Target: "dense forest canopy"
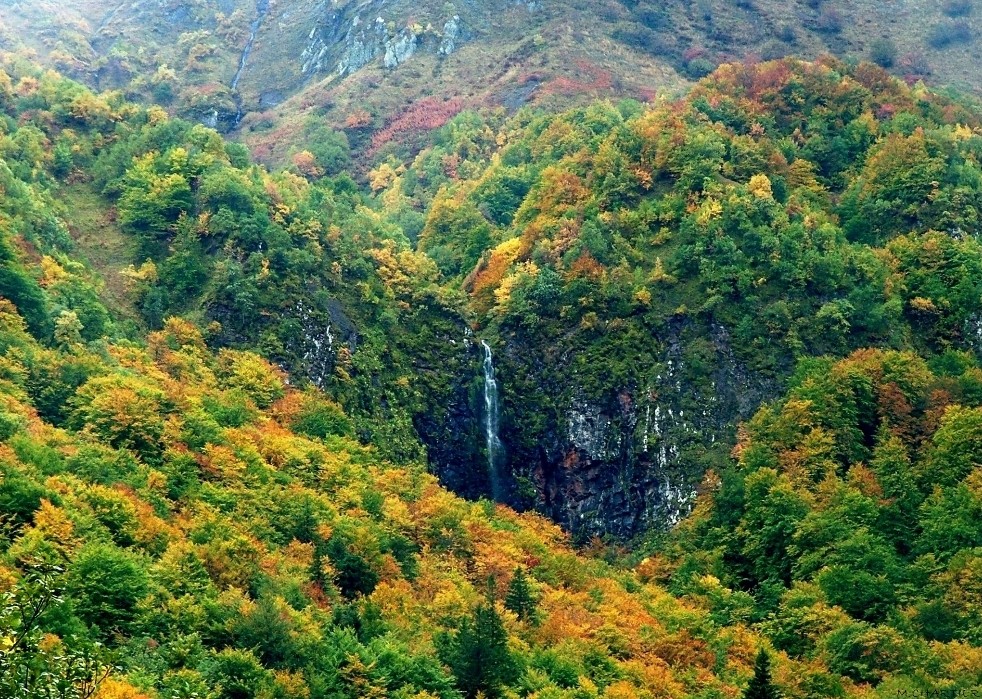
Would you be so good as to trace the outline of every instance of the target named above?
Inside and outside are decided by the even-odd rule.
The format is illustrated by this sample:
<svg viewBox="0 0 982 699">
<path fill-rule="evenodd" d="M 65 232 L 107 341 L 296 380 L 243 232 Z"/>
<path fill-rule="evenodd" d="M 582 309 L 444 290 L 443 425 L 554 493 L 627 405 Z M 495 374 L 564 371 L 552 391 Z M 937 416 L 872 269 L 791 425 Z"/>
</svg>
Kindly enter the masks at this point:
<svg viewBox="0 0 982 699">
<path fill-rule="evenodd" d="M 612 697 L 869 697 L 982 691 L 982 466 L 982 250 L 979 246 L 982 122 L 976 102 L 895 80 L 879 67 L 831 60 L 725 64 L 677 101 L 602 101 L 559 113 L 468 111 L 429 133 L 419 151 L 381 150 L 363 178 L 351 174 L 350 154 L 334 132 L 272 172 L 214 130 L 10 59 L 0 78 L 0 696 L 118 699 L 567 698 Z M 462 496 L 488 494 L 482 366 L 495 346 L 509 484 L 504 503 Z M 592 482 L 605 484 L 598 503 L 577 490 Z M 676 478 L 663 491 L 644 478 Z"/>
<path fill-rule="evenodd" d="M 559 493 L 548 504 L 552 515 L 575 529 L 595 517 L 628 535 L 665 518 L 655 497 L 618 485 L 644 471 L 671 472 L 673 484 L 692 493 L 705 470 L 725 463 L 734 424 L 777 395 L 799 361 L 811 356 L 842 356 L 865 346 L 905 349 L 930 357 L 951 349 L 978 350 L 980 317 L 978 108 L 972 104 L 901 83 L 870 63 L 852 67 L 831 58 L 814 64 L 793 61 L 725 66 L 703 81 L 683 100 L 646 107 L 633 102 L 596 104 L 557 115 L 457 117 L 410 163 L 384 162 L 370 173 L 384 215 L 395 224 L 424 211 L 416 243 L 452 285 L 465 289 L 469 317 L 504 346 L 499 367 L 508 377 L 503 425 L 516 476 L 516 502 L 541 502 L 550 489 Z M 577 500 L 577 489 L 597 487 L 622 490 L 630 506 Z M 568 483 L 556 463 L 596 464 L 603 472 L 588 483 Z M 671 413 L 674 424 L 659 426 L 657 419 Z M 569 424 L 587 424 L 580 436 Z M 625 511 L 646 513 L 633 520 Z"/>
</svg>

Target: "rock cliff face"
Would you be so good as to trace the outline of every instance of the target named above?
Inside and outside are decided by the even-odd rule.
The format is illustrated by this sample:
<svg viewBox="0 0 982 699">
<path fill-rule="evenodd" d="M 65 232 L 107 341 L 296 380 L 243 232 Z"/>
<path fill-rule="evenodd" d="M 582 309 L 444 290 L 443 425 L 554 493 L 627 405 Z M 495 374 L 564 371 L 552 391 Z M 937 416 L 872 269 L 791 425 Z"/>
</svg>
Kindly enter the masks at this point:
<svg viewBox="0 0 982 699">
<path fill-rule="evenodd" d="M 725 327 L 672 322 L 639 348 L 639 359 L 626 380 L 607 377 L 605 366 L 585 367 L 575 359 L 585 348 L 567 347 L 516 336 L 484 346 L 459 317 L 447 311 L 413 321 L 417 340 L 424 343 L 411 348 L 372 346 L 371 327 L 360 329 L 335 299 L 315 308 L 301 303 L 295 311 L 303 366 L 292 370 L 305 372 L 312 382 L 345 399 L 355 414 L 363 406 L 382 407 L 377 419 L 396 420 L 404 409 L 433 469 L 445 485 L 467 498 L 492 497 L 520 508 L 540 510 L 581 538 L 602 534 L 626 539 L 650 528 L 663 529 L 676 523 L 688 512 L 705 471 L 726 459 L 734 437 L 734 424 L 749 417 L 762 402 L 778 394 L 780 386 L 750 369 L 733 353 Z M 409 366 L 421 401 L 398 406 L 384 387 L 394 369 L 405 372 Z M 357 373 L 359 366 L 375 366 L 376 375 L 361 377 L 353 394 L 336 381 L 339 374 Z"/>
<path fill-rule="evenodd" d="M 475 36 L 469 26 L 485 24 L 485 18 L 475 16 L 466 20 L 455 12 L 444 17 L 439 11 L 428 12 L 426 7 L 407 8 L 380 0 L 352 0 L 326 7 L 307 36 L 307 41 L 300 55 L 301 73 L 307 78 L 334 71 L 339 76 L 348 75 L 379 59 L 386 69 L 394 69 L 410 60 L 418 51 L 448 57 Z M 405 27 L 399 22 L 406 17 L 408 12 L 415 19 Z M 424 22 L 414 16 L 420 12 L 429 18 Z M 494 11 L 494 7 L 484 7 L 485 11 Z"/>
<path fill-rule="evenodd" d="M 605 379 L 603 366 L 592 372 L 577 367 L 576 349 L 515 337 L 483 347 L 461 319 L 450 314 L 418 324 L 417 335 L 426 341 L 424 350 L 387 347 L 383 353 L 371 345 L 369 326 L 360 330 L 335 299 L 315 308 L 301 303 L 295 311 L 304 366 L 299 368 L 317 385 L 337 393 L 337 375 L 374 362 L 359 361 L 358 353 L 376 354 L 378 373 L 347 398 L 351 407 L 380 404 L 378 389 L 388 380 L 386 372 L 410 360 L 423 402 L 405 406 L 414 433 L 424 446 L 432 469 L 454 491 L 469 498 L 492 497 L 520 508 L 540 510 L 581 538 L 602 534 L 626 539 L 650 528 L 663 529 L 676 523 L 688 512 L 705 471 L 725 459 L 734 440 L 733 425 L 780 391 L 777 382 L 750 370 L 733 352 L 724 326 L 703 327 L 680 321 L 669 324 L 647 343 L 628 381 Z M 488 376 L 494 381 L 493 408 L 489 406 Z M 389 404 L 388 420 L 398 406 Z"/>
<path fill-rule="evenodd" d="M 431 409 L 414 417 L 414 425 L 427 450 L 427 455 L 432 471 L 438 475 L 444 485 L 460 495 L 470 498 L 491 497 L 496 489 L 488 467 L 482 371 L 483 361 L 480 345 L 466 330 L 462 336 L 449 345 L 452 353 L 447 359 L 452 370 L 448 375 L 448 390 L 436 401 L 431 404 Z"/>
<path fill-rule="evenodd" d="M 646 529 L 670 527 L 688 512 L 705 470 L 726 457 L 733 438 L 733 424 L 750 416 L 762 402 L 777 393 L 779 386 L 749 370 L 731 351 L 727 332 L 721 325 L 700 330 L 681 324 L 667 328 L 664 337 L 651 339 L 658 348 L 656 362 L 637 367 L 636 380 L 624 385 L 609 384 L 600 391 L 586 391 L 568 358 L 516 343 L 503 349 L 497 372 L 505 399 L 502 414 L 502 437 L 513 482 L 512 503 L 540 509 L 579 537 L 605 534 L 626 539 Z M 688 342 L 699 340 L 701 352 L 698 378 L 689 365 Z"/>
<path fill-rule="evenodd" d="M 687 514 L 705 471 L 727 458 L 737 420 L 748 418 L 763 401 L 778 394 L 780 386 L 748 368 L 733 351 L 726 328 L 673 320 L 644 336 L 619 345 L 633 354 L 625 371 L 612 372 L 603 336 L 552 339 L 522 334 L 472 334 L 463 316 L 447 306 L 415 303 L 405 315 L 389 321 L 354 315 L 344 301 L 323 290 L 313 289 L 287 313 L 295 330 L 282 360 L 293 376 L 304 376 L 342 402 L 358 424 L 363 437 L 384 446 L 385 439 L 398 444 L 406 438 L 423 447 L 431 468 L 447 487 L 468 498 L 491 497 L 524 509 L 538 509 L 580 538 L 600 534 L 627 539 L 647 529 L 669 527 Z M 211 314 L 228 334 L 222 344 L 246 343 L 262 329 L 237 327 L 231 310 L 212 308 Z"/>
<path fill-rule="evenodd" d="M 371 431 L 380 430 L 385 434 L 392 425 L 404 427 L 424 447 L 427 460 L 449 488 L 471 499 L 490 495 L 494 489 L 487 465 L 484 423 L 482 368 L 484 359 L 480 347 L 461 317 L 448 308 L 433 308 L 404 322 L 412 327 L 412 333 L 403 330 L 381 335 L 370 320 L 351 318 L 340 300 L 331 298 L 299 302 L 291 314 L 296 331 L 294 345 L 288 348 L 287 357 L 299 357 L 299 363 L 284 365 L 294 376 L 303 376 L 315 385 L 340 398 L 350 413 L 360 418 L 365 438 L 380 441 Z M 391 390 L 399 375 L 413 384 L 410 398 Z M 410 338 L 416 343 L 411 347 L 400 346 L 394 338 Z"/>
</svg>

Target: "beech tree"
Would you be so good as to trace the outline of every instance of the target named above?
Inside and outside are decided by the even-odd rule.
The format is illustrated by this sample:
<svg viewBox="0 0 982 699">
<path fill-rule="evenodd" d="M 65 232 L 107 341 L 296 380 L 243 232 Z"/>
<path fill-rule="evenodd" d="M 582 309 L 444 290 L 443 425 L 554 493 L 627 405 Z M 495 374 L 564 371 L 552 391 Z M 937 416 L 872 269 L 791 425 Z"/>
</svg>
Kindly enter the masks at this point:
<svg viewBox="0 0 982 699">
<path fill-rule="evenodd" d="M 42 617 L 64 602 L 58 584 L 61 568 L 45 565 L 32 568 L 10 589 L 0 594 L 0 697 L 44 697 L 48 699 L 90 699 L 114 669 L 101 643 L 78 645 L 76 638 L 69 643 L 44 638 L 41 625 Z"/>
</svg>

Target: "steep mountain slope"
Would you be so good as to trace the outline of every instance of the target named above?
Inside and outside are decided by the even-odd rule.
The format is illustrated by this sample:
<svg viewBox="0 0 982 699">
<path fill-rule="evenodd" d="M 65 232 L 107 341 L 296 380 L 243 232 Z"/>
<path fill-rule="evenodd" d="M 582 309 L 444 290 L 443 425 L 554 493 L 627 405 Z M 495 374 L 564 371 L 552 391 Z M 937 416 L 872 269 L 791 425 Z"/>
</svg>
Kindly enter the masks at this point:
<svg viewBox="0 0 982 699">
<path fill-rule="evenodd" d="M 0 40 L 6 48 L 28 47 L 57 68 L 102 89 L 123 88 L 130 96 L 159 102 L 182 115 L 226 130 L 237 129 L 260 158 L 281 163 L 294 152 L 317 143 L 322 128 L 343 129 L 358 151 L 374 152 L 386 143 L 386 128 L 396 124 L 397 144 L 412 126 L 432 128 L 466 107 L 501 105 L 511 110 L 527 102 L 555 108 L 599 96 L 626 96 L 646 99 L 660 92 L 676 92 L 686 80 L 700 77 L 722 61 L 753 57 L 769 59 L 791 54 L 814 57 L 827 51 L 845 58 L 871 57 L 903 76 L 978 89 L 980 11 L 971 0 L 938 3 L 823 0 L 792 2 L 711 0 L 656 3 L 634 0 L 606 3 L 577 0 L 494 0 L 453 3 L 397 0 L 199 0 L 191 4 L 164 0 L 116 3 L 85 0 L 68 5 L 44 0 L 0 4 Z"/>
<path fill-rule="evenodd" d="M 513 477 L 509 501 L 542 508 L 578 533 L 612 532 L 624 536 L 675 521 L 688 509 L 704 471 L 726 460 L 736 424 L 778 393 L 798 362 L 813 355 L 843 355 L 858 347 L 910 348 L 929 356 L 955 346 L 977 351 L 982 277 L 980 231 L 979 109 L 906 85 L 867 63 L 853 69 L 831 59 L 815 65 L 793 61 L 722 67 L 679 102 L 645 110 L 634 104 L 599 104 L 554 116 L 525 115 L 505 122 L 457 119 L 410 165 L 396 170 L 385 164 L 371 175 L 391 216 L 421 208 L 427 212 L 418 247 L 469 293 L 471 314 L 493 348 L 502 401 L 501 435 Z"/>
<path fill-rule="evenodd" d="M 400 228 L 381 220 L 348 176 L 313 183 L 291 172 L 269 173 L 249 163 L 245 150 L 200 125 L 170 120 L 159 107 L 146 111 L 112 97 L 105 100 L 66 80 L 20 67 L 0 82 L 0 102 L 10 122 L 0 142 L 16 171 L 7 174 L 5 205 L 28 259 L 44 261 L 36 274 L 17 273 L 0 291 L 17 305 L 37 336 L 49 342 L 62 315 L 73 314 L 85 341 L 105 335 L 138 338 L 143 328 L 159 328 L 166 316 L 180 313 L 199 321 L 212 340 L 226 346 L 258 347 L 300 381 L 322 386 L 349 408 L 359 436 L 376 444 L 390 458 L 403 461 L 429 457 L 452 468 L 481 461 L 478 390 L 482 360 L 459 310 L 458 293 L 440 287 L 433 262 L 413 252 Z M 76 255 L 91 259 L 107 279 L 104 296 L 117 321 L 95 305 L 99 282 L 76 263 Z M 56 216 L 63 206 L 77 208 L 69 226 Z M 110 247 L 124 256 L 111 260 Z"/>
<path fill-rule="evenodd" d="M 291 170 L 271 174 L 249 164 L 244 151 L 204 128 L 91 95 L 54 77 L 18 72 L 5 93 L 8 109 L 25 123 L 8 137 L 9 149 L 68 180 L 90 180 L 137 250 L 127 273 L 141 317 L 153 329 L 174 313 L 196 320 L 218 345 L 258 349 L 301 381 L 312 381 L 341 403 L 354 420 L 357 434 L 399 462 L 425 459 L 455 492 L 474 497 L 494 491 L 514 506 L 540 509 L 578 535 L 630 536 L 677 521 L 689 508 L 704 471 L 725 461 L 737 423 L 774 398 L 801 358 L 873 346 L 914 349 L 928 356 L 953 346 L 977 349 L 980 295 L 978 109 L 917 87 L 911 88 L 867 63 L 852 69 L 831 59 L 818 65 L 795 61 L 723 67 L 682 101 L 646 109 L 636 102 L 602 103 L 556 115 L 461 114 L 436 133 L 433 145 L 407 164 L 390 159 L 368 174 L 376 197 L 368 197 L 346 174 L 331 176 L 299 159 Z M 483 340 L 497 375 L 499 430 L 488 431 Z M 79 316 L 88 340 L 100 336 L 104 322 Z M 54 320 L 39 312 L 24 316 L 50 328 Z"/>
<path fill-rule="evenodd" d="M 746 685 L 787 698 L 974 695 L 982 691 L 980 622 L 982 373 L 979 363 L 982 251 L 979 244 L 982 138 L 977 106 L 908 87 L 870 66 L 790 61 L 723 67 L 681 101 L 646 109 L 631 100 L 548 114 L 463 114 L 451 119 L 410 164 L 389 159 L 370 173 L 371 197 L 346 174 L 327 176 L 305 160 L 271 174 L 213 131 L 16 62 L 0 74 L 0 696 L 96 699 L 395 699 L 736 697 Z M 654 529 L 637 555 L 594 543 L 577 553 L 557 525 L 487 500 L 470 503 L 442 488 L 422 461 L 428 450 L 431 467 L 456 486 L 539 505 L 578 534 L 623 533 L 680 519 L 695 495 L 696 512 L 668 537 Z M 734 435 L 734 421 L 765 396 L 780 396 Z M 108 250 L 92 244 L 102 225 Z"/>
<path fill-rule="evenodd" d="M 545 95 L 589 97 L 609 93 L 640 95 L 650 86 L 672 86 L 680 81 L 658 59 L 638 56 L 603 32 L 585 42 L 579 28 L 595 25 L 594 8 L 573 3 L 505 0 L 460 3 L 353 0 L 345 2 L 223 0 L 187 4 L 161 1 L 125 3 L 111 9 L 96 1 L 65 9 L 54 3 L 17 3 L 0 9 L 7 30 L 4 42 L 13 49 L 25 42 L 63 71 L 103 89 L 118 88 L 174 108 L 180 114 L 229 131 L 241 124 L 260 154 L 282 156 L 303 137 L 304 119 L 309 117 L 339 128 L 350 123 L 355 139 L 365 127 L 381 127 L 412 103 L 452 103 L 442 107 L 454 113 L 467 106 L 506 104 L 512 108 L 523 104 L 545 83 L 556 83 L 540 91 Z M 297 98 L 274 113 L 268 111 L 291 97 Z"/>
<path fill-rule="evenodd" d="M 678 623 L 705 613 L 673 600 L 662 590 L 641 584 L 630 574 L 573 554 L 554 524 L 453 497 L 419 467 L 396 468 L 347 438 L 348 420 L 333 402 L 283 386 L 281 373 L 254 354 L 228 351 L 213 355 L 194 326 L 176 319 L 148 337 L 146 350 L 124 345 L 85 346 L 71 341 L 59 352 L 38 346 L 8 301 L 0 304 L 0 340 L 5 356 L 0 415 L 0 497 L 6 522 L 1 539 L 0 585 L 20 584 L 0 607 L 0 690 L 7 696 L 39 697 L 56 680 L 42 671 L 65 672 L 66 679 L 102 674 L 100 663 L 70 675 L 59 659 L 71 653 L 110 662 L 95 643 L 110 647 L 119 666 L 101 697 L 334 698 L 375 696 L 446 697 L 501 696 L 504 686 L 565 696 L 566 687 L 583 685 L 611 697 L 658 691 L 736 691 L 755 645 L 744 628 L 679 634 Z M 65 429 L 41 422 L 34 404 L 37 388 L 27 377 L 58 365 L 84 366 L 87 379 L 68 403 Z M 38 604 L 31 587 L 38 579 L 60 594 L 39 619 L 18 618 L 18 605 Z M 463 673 L 473 651 L 487 664 L 489 648 L 498 654 L 498 666 L 485 665 L 477 677 Z M 465 650 L 462 631 L 474 617 L 479 649 Z M 690 651 L 698 679 L 673 658 Z M 33 634 L 17 654 L 7 653 L 22 632 Z M 619 644 L 619 659 L 611 656 L 605 644 Z"/>
<path fill-rule="evenodd" d="M 725 600 L 712 586 L 745 590 L 743 613 L 762 619 L 776 645 L 799 659 L 829 657 L 833 668 L 863 683 L 883 680 L 888 667 L 932 644 L 954 641 L 975 653 L 982 642 L 978 604 L 982 565 L 982 472 L 977 461 L 982 433 L 982 412 L 978 408 L 982 376 L 972 355 L 951 351 L 928 363 L 909 353 L 862 350 L 839 362 L 820 360 L 805 363 L 786 397 L 755 415 L 741 435 L 734 463 L 711 477 L 710 491 L 693 516 L 673 533 L 667 561 L 648 562 L 679 590 L 716 599 L 718 614 L 733 614 L 737 596 Z M 897 692 L 900 684 L 880 691 Z"/>
<path fill-rule="evenodd" d="M 978 469 L 964 453 L 977 453 L 977 408 L 949 406 L 936 428 L 927 428 L 927 467 L 944 469 L 944 487 L 929 498 L 917 550 L 924 562 L 908 571 L 912 583 L 933 572 L 930 589 L 911 599 L 891 556 L 881 557 L 890 577 L 850 592 L 849 565 L 857 555 L 879 556 L 878 542 L 862 529 L 833 542 L 836 566 L 821 570 L 818 587 L 798 585 L 781 599 L 780 614 L 764 620 L 746 592 L 707 573 L 739 577 L 740 567 L 721 570 L 713 522 L 738 515 L 725 509 L 693 521 L 704 532 L 706 552 L 692 551 L 702 540 L 681 539 L 693 561 L 672 567 L 648 558 L 633 572 L 572 552 L 556 525 L 488 503 L 465 502 L 444 490 L 419 465 L 397 468 L 349 438 L 350 424 L 339 407 L 319 394 L 289 388 L 276 368 L 250 352 L 210 351 L 196 327 L 176 319 L 146 338 L 146 347 L 66 339 L 59 350 L 39 347 L 10 303 L 0 300 L 0 344 L 5 354 L 0 390 L 0 502 L 5 519 L 0 538 L 0 687 L 5 696 L 77 696 L 112 667 L 97 697 L 137 699 L 361 699 L 372 696 L 456 699 L 460 697 L 710 697 L 734 695 L 749 678 L 751 658 L 773 638 L 776 684 L 787 698 L 869 696 L 871 691 L 976 691 L 979 686 L 977 590 L 958 584 L 978 568 Z M 871 355 L 831 371 L 837 401 L 821 405 L 825 365 L 778 409 L 757 416 L 737 473 L 729 473 L 717 507 L 740 507 L 739 493 L 771 488 L 766 498 L 747 499 L 744 553 L 762 574 L 791 562 L 769 543 L 787 544 L 782 517 L 797 520 L 800 532 L 835 538 L 821 524 L 831 513 L 806 508 L 821 501 L 870 520 L 880 511 L 886 532 L 910 515 L 917 503 L 876 504 L 881 495 L 919 496 L 902 479 L 935 477 L 917 466 L 890 481 L 889 464 L 903 463 L 903 438 L 917 434 L 919 418 L 943 407 L 936 401 L 922 405 L 936 380 L 912 357 Z M 881 438 L 871 470 L 853 462 L 847 486 L 832 475 L 837 457 L 862 458 L 854 430 L 871 416 L 849 411 L 871 386 L 881 387 L 878 407 L 890 427 L 912 431 Z M 35 377 L 67 366 L 81 369 L 86 379 L 68 401 L 63 429 L 40 420 L 36 405 L 59 379 L 37 384 Z M 979 369 L 965 357 L 951 357 L 947 387 L 957 401 L 978 394 Z M 675 599 L 655 583 L 673 570 L 688 599 Z M 912 627 L 899 615 L 884 623 L 884 604 L 913 614 Z M 961 526 L 945 535 L 941 517 L 955 511 Z M 910 414 L 890 391 L 895 384 L 914 404 Z M 788 481 L 809 483 L 793 500 Z M 774 600 L 773 583 L 761 600 L 765 611 Z M 815 418 L 810 426 L 798 420 L 802 410 Z"/>
</svg>

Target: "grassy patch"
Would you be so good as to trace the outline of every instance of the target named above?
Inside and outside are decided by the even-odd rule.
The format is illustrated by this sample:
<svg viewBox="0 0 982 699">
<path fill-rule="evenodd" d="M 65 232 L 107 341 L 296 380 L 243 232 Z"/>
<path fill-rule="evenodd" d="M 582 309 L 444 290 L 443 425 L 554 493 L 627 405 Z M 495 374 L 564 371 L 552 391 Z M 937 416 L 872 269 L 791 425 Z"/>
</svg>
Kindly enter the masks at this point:
<svg viewBox="0 0 982 699">
<path fill-rule="evenodd" d="M 114 219 L 114 209 L 87 183 L 75 183 L 63 187 L 59 194 L 68 212 L 67 221 L 73 239 L 76 245 L 76 256 L 80 258 L 99 274 L 104 283 L 101 288 L 102 301 L 118 320 L 143 324 L 135 307 L 135 300 L 126 278 L 121 273 L 134 259 L 136 252 L 136 241 L 125 235 Z"/>
</svg>

